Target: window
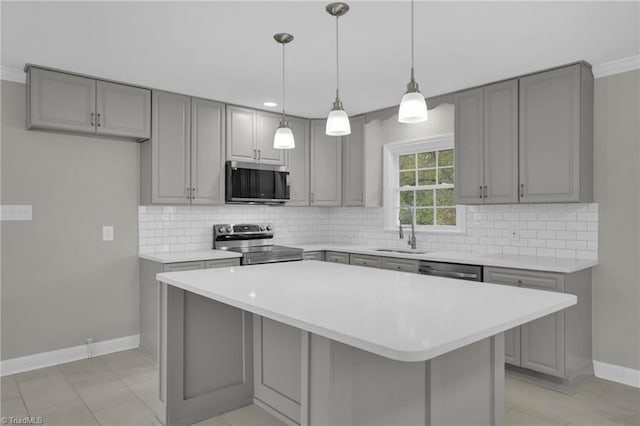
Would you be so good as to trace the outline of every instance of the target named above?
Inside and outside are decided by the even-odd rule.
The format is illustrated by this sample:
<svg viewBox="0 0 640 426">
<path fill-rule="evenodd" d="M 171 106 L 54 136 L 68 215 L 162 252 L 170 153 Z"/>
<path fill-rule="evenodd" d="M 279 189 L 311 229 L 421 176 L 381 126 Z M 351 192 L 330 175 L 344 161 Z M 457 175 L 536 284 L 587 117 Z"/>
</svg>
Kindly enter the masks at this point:
<svg viewBox="0 0 640 426">
<path fill-rule="evenodd" d="M 454 193 L 455 177 L 453 139 L 452 134 L 423 140 L 410 142 L 388 144 L 384 146 L 385 193 L 385 228 L 396 229 L 399 223 L 409 225 L 414 217 L 417 230 L 430 231 L 448 231 L 459 232 L 464 230 L 464 221 L 463 206 L 455 206 Z M 413 214 L 404 206 L 409 206 Z"/>
</svg>

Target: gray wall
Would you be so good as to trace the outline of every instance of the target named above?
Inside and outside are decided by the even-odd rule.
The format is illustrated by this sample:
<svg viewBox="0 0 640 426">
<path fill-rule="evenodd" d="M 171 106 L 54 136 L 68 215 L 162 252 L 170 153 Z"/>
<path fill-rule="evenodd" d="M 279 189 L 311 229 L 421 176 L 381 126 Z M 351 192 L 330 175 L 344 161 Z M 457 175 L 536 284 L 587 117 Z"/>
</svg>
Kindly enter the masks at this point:
<svg viewBox="0 0 640 426">
<path fill-rule="evenodd" d="M 2 80 L 2 146 L 1 159 L 2 204 L 31 204 L 33 208 L 33 221 L 2 223 L 1 325 L 2 341 L 1 359 L 6 359 L 84 344 L 84 339 L 91 336 L 96 341 L 138 334 L 138 295 L 137 224 L 139 165 L 139 148 L 138 143 L 25 130 L 25 85 Z M 102 225 L 115 225 L 115 241 L 101 242 Z"/>
<path fill-rule="evenodd" d="M 640 109 L 639 105 L 640 89 L 640 70 L 600 78 L 595 80 L 594 169 L 595 199 L 599 204 L 599 266 L 593 269 L 593 333 L 594 359 L 600 361 L 640 370 L 640 172 Z"/>
</svg>

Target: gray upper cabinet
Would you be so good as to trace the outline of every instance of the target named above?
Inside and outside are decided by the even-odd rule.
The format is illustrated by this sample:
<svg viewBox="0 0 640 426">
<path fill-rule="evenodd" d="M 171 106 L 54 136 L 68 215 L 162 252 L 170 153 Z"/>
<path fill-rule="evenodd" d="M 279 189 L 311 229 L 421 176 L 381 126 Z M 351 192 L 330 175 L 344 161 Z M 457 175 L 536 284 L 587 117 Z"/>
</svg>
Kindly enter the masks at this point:
<svg viewBox="0 0 640 426">
<path fill-rule="evenodd" d="M 273 140 L 275 132 L 278 127 L 280 119 L 279 115 L 236 106 L 227 106 L 227 160 L 245 162 L 253 162 L 265 164 L 280 165 L 285 165 L 285 155 L 284 150 L 273 149 Z"/>
<path fill-rule="evenodd" d="M 518 203 L 518 80 L 516 79 L 455 94 L 455 145 L 456 167 L 456 202 L 461 204 L 504 203 Z"/>
<path fill-rule="evenodd" d="M 287 168 L 290 174 L 290 200 L 284 205 L 289 206 L 309 206 L 309 191 L 310 187 L 309 182 L 310 153 L 309 138 L 309 120 L 294 118 L 289 118 L 288 121 L 294 135 L 295 143 L 295 148 L 286 150 L 286 162 Z"/>
<path fill-rule="evenodd" d="M 27 71 L 27 129 L 32 128 L 86 133 L 108 136 L 145 140 L 150 137 L 151 115 L 151 90 L 126 85 L 108 82 L 61 72 L 28 66 Z"/>
<path fill-rule="evenodd" d="M 326 136 L 325 131 L 326 120 L 311 120 L 311 205 L 316 206 L 341 206 L 342 202 L 342 137 Z"/>
<path fill-rule="evenodd" d="M 152 96 L 153 112 L 151 140 L 141 144 L 141 203 L 174 204 L 224 204 L 224 169 L 223 165 L 224 153 L 223 136 L 225 132 L 224 104 L 166 92 L 154 91 Z"/>
<path fill-rule="evenodd" d="M 348 206 L 365 206 L 365 139 L 365 116 L 351 117 L 351 134 L 347 136 L 343 137 L 343 153 L 344 157 L 343 166 L 344 168 L 343 173 L 344 185 L 343 189 L 344 201 L 343 205 Z"/>
<path fill-rule="evenodd" d="M 520 127 L 519 131 L 520 147 L 520 201 L 529 203 L 544 202 L 592 202 L 593 138 L 593 76 L 589 67 L 583 63 L 520 78 Z"/>
<path fill-rule="evenodd" d="M 151 92 L 145 89 L 102 81 L 97 81 L 97 102 L 96 125 L 97 133 L 106 135 L 132 137 L 140 139 L 148 139 L 150 135 L 151 115 Z"/>
</svg>

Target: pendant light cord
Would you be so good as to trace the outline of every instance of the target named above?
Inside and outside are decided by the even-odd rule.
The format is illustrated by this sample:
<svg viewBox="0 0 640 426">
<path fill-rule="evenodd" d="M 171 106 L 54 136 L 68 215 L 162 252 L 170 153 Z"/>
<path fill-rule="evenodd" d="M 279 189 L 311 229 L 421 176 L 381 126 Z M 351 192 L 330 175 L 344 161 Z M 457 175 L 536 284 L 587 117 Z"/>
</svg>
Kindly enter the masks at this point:
<svg viewBox="0 0 640 426">
<path fill-rule="evenodd" d="M 282 43 L 282 74 L 282 90 L 283 94 L 282 103 L 282 119 L 284 122 L 285 118 L 285 98 L 286 100 L 285 93 L 286 95 L 285 88 L 285 45 L 286 44 Z"/>
<path fill-rule="evenodd" d="M 413 82 L 414 78 L 414 0 L 411 0 L 411 79 Z"/>
<path fill-rule="evenodd" d="M 339 26 L 338 21 L 339 17 L 337 15 L 336 18 L 336 99 L 339 100 Z"/>
</svg>

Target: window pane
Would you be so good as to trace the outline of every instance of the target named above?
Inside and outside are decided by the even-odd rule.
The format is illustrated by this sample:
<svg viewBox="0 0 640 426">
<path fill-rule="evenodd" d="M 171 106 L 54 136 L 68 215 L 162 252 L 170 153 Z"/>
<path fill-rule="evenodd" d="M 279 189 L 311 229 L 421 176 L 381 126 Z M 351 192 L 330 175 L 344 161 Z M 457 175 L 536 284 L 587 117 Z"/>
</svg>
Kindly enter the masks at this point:
<svg viewBox="0 0 640 426">
<path fill-rule="evenodd" d="M 456 208 L 445 208 L 443 209 L 437 209 L 437 225 L 447 225 L 456 226 Z"/>
<path fill-rule="evenodd" d="M 400 186 L 415 186 L 416 184 L 415 175 L 415 171 L 403 171 L 401 172 L 400 173 Z"/>
<path fill-rule="evenodd" d="M 454 191 L 451 187 L 447 189 L 436 189 L 436 206 L 454 206 Z"/>
<path fill-rule="evenodd" d="M 398 215 L 400 224 L 403 224 L 410 225 L 412 220 L 412 213 L 408 210 L 410 209 L 402 209 L 398 211 Z"/>
<path fill-rule="evenodd" d="M 434 224 L 433 217 L 434 219 L 433 214 L 434 210 L 431 208 L 422 208 L 416 210 L 416 224 L 419 225 L 432 225 Z"/>
<path fill-rule="evenodd" d="M 401 191 L 400 194 L 400 206 L 407 205 L 412 206 L 413 208 L 414 202 L 414 191 Z"/>
<path fill-rule="evenodd" d="M 453 184 L 454 182 L 454 170 L 451 166 L 451 168 L 442 168 L 438 170 L 438 183 L 441 184 Z"/>
<path fill-rule="evenodd" d="M 438 165 L 441 166 L 452 166 L 454 165 L 454 161 L 453 150 L 452 149 L 448 150 L 438 151 Z"/>
<path fill-rule="evenodd" d="M 419 170 L 418 173 L 418 184 L 421 185 L 435 185 L 436 183 L 436 171 L 435 169 L 433 170 Z"/>
<path fill-rule="evenodd" d="M 400 155 L 399 158 L 399 165 L 401 170 L 415 169 L 415 161 L 416 155 L 414 154 L 409 154 L 407 155 Z"/>
<path fill-rule="evenodd" d="M 420 168 L 435 167 L 436 163 L 435 152 L 426 152 L 424 153 L 418 153 L 418 168 Z"/>
<path fill-rule="evenodd" d="M 416 191 L 416 205 L 421 207 L 432 206 L 434 205 L 433 198 L 433 190 L 420 190 Z"/>
</svg>

